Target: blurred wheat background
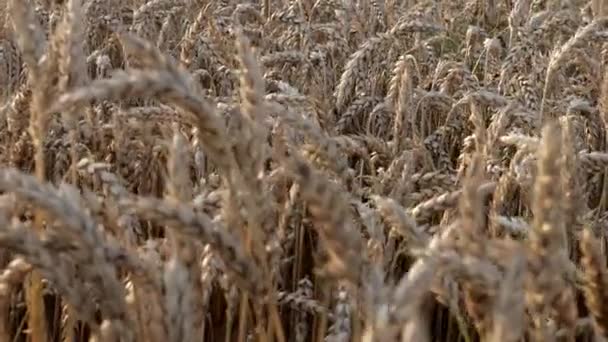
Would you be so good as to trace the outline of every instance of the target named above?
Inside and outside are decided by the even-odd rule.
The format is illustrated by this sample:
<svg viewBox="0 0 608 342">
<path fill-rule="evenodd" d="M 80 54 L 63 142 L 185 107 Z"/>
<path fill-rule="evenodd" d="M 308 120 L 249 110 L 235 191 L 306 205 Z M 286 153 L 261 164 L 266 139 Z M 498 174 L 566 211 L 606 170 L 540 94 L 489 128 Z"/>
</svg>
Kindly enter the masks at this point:
<svg viewBox="0 0 608 342">
<path fill-rule="evenodd" d="M 268 0 L 0 0 L 0 341 L 219 342 L 431 342 L 607 341 L 608 336 L 608 274 L 606 253 L 608 226 L 608 0 Z"/>
</svg>

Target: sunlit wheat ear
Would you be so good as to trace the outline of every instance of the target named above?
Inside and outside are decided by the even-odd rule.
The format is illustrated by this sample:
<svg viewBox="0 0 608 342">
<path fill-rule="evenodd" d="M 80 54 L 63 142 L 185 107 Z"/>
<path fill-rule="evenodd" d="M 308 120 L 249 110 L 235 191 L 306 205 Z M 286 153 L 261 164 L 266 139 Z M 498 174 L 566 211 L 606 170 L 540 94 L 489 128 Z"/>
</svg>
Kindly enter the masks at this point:
<svg viewBox="0 0 608 342">
<path fill-rule="evenodd" d="M 560 219 L 561 215 L 560 207 L 561 203 L 559 187 L 555 186 L 560 178 L 559 161 L 561 150 L 561 135 L 559 127 L 556 123 L 551 123 L 544 128 L 541 144 L 539 148 L 539 160 L 538 164 L 539 170 L 535 183 L 535 198 L 533 211 L 535 219 L 534 224 L 535 228 L 531 243 L 540 248 L 559 249 L 563 242 L 563 225 Z"/>
<path fill-rule="evenodd" d="M 346 277 L 357 283 L 361 269 L 365 258 L 360 254 L 360 250 L 363 246 L 359 233 L 355 231 L 351 221 L 347 199 L 341 191 L 325 177 L 311 168 L 306 162 L 299 158 L 295 159 L 285 161 L 286 165 L 300 185 L 302 195 L 308 203 L 309 209 L 315 220 L 315 226 L 331 257 L 330 271 L 340 277 Z"/>
<path fill-rule="evenodd" d="M 415 220 L 406 212 L 404 208 L 400 207 L 398 203 L 391 199 L 376 197 L 374 199 L 381 214 L 390 226 L 392 230 L 406 238 L 411 240 L 413 244 L 412 248 L 419 248 L 424 246 L 429 238 L 417 225 Z"/>
<path fill-rule="evenodd" d="M 525 271 L 525 259 L 521 256 L 515 256 L 505 276 L 499 292 L 493 315 L 493 327 L 487 339 L 492 342 L 505 341 L 515 342 L 520 340 L 524 332 L 525 327 L 524 302 L 524 295 L 522 290 Z"/>
<path fill-rule="evenodd" d="M 421 298 L 431 289 L 432 283 L 441 265 L 438 255 L 446 245 L 452 240 L 453 236 L 454 226 L 445 228 L 447 229 L 441 233 L 436 235 L 429 241 L 426 256 L 418 259 L 410 268 L 406 274 L 397 283 L 392 296 L 391 302 L 394 307 L 389 317 L 391 323 L 399 325 L 408 320 L 411 315 L 415 314 L 419 307 Z M 417 293 L 415 297 L 407 294 Z"/>
<path fill-rule="evenodd" d="M 85 26 L 83 25 L 84 15 L 82 8 L 82 0 L 71 0 L 67 2 L 66 13 L 62 28 L 67 36 L 63 45 L 61 54 L 64 59 L 59 61 L 59 66 L 60 72 L 63 78 L 60 82 L 59 87 L 65 90 L 76 86 L 80 86 L 88 81 L 88 77 L 84 44 Z"/>
<path fill-rule="evenodd" d="M 510 32 L 508 46 L 510 48 L 514 46 L 517 42 L 517 36 L 519 32 L 521 27 L 524 23 L 528 16 L 530 9 L 531 0 L 517 0 L 514 4 L 509 15 L 508 19 Z"/>
<path fill-rule="evenodd" d="M 405 56 L 396 64 L 393 78 L 390 86 L 392 87 L 387 95 L 387 100 L 391 101 L 392 108 L 395 110 L 396 115 L 393 130 L 393 141 L 395 153 L 400 150 L 401 140 L 404 134 L 410 135 L 410 132 L 404 132 L 404 130 L 411 129 L 411 125 L 406 124 L 411 119 L 407 114 L 412 115 L 412 111 L 413 105 L 412 100 L 415 88 L 414 85 L 416 65 L 416 60 L 412 55 Z"/>
<path fill-rule="evenodd" d="M 483 160 L 481 153 L 476 152 L 473 156 L 469 167 L 468 174 L 463 181 L 463 191 L 459 206 L 460 218 L 460 223 L 462 227 L 461 243 L 460 248 L 467 253 L 476 258 L 480 258 L 487 253 L 486 246 L 487 236 L 487 232 L 485 228 L 485 218 L 483 214 L 485 210 L 484 199 L 477 189 L 484 177 Z M 480 286 L 475 282 L 479 281 L 480 277 L 472 274 L 469 281 L 465 281 L 463 287 L 465 308 L 473 320 L 476 328 L 481 334 L 485 334 L 488 329 L 491 318 L 484 315 L 494 304 L 493 294 L 495 290 L 491 288 L 494 281 L 486 281 L 487 290 Z M 455 245 L 459 245 L 458 241 Z"/>
<path fill-rule="evenodd" d="M 534 221 L 529 240 L 530 253 L 529 264 L 530 273 L 526 282 L 526 298 L 528 307 L 535 312 L 533 322 L 535 327 L 534 334 L 539 337 L 547 334 L 548 328 L 541 318 L 552 313 L 556 314 L 556 319 L 568 329 L 568 334 L 574 334 L 574 327 L 576 323 L 576 307 L 573 300 L 572 288 L 564 282 L 558 270 L 567 256 L 566 228 L 563 221 L 563 195 L 561 187 L 561 165 L 560 160 L 562 147 L 560 129 L 556 122 L 551 122 L 543 128 L 541 145 L 538 154 L 538 173 L 536 177 L 534 188 Z M 552 274 L 557 271 L 557 275 Z"/>
<path fill-rule="evenodd" d="M 196 259 L 198 255 L 198 244 L 170 231 L 169 233 L 172 240 L 172 258 L 165 266 L 165 274 L 164 279 L 166 294 L 166 304 L 167 312 L 166 323 L 169 328 L 169 339 L 192 341 L 200 333 L 203 320 L 202 303 L 196 294 L 201 292 L 199 277 L 200 270 Z M 170 201 L 189 202 L 192 198 L 192 190 L 187 145 L 182 134 L 176 130 L 170 149 L 170 157 L 168 161 L 168 193 Z"/>
<path fill-rule="evenodd" d="M 10 309 L 10 294 L 21 284 L 22 284 L 26 276 L 31 270 L 33 267 L 22 258 L 19 257 L 12 260 L 2 271 L 0 275 L 0 310 L 5 313 L 8 313 Z M 10 319 L 4 318 L 0 323 L 0 336 L 6 340 L 10 340 Z"/>
<path fill-rule="evenodd" d="M 581 262 L 584 269 L 586 280 L 584 290 L 586 304 L 593 316 L 595 327 L 601 336 L 607 337 L 608 327 L 608 312 L 602 304 L 608 295 L 607 289 L 608 283 L 608 271 L 600 247 L 599 242 L 594 235 L 589 229 L 584 229 L 581 236 L 580 245 L 582 256 Z"/>
<path fill-rule="evenodd" d="M 264 191 L 265 183 L 263 179 L 265 171 L 264 166 L 270 147 L 267 143 L 268 131 L 266 121 L 268 113 L 264 93 L 264 81 L 261 70 L 248 38 L 239 29 L 236 36 L 236 47 L 238 59 L 241 69 L 240 85 L 239 90 L 242 116 L 234 119 L 240 121 L 238 129 L 240 138 L 235 140 L 234 150 L 236 155 L 235 157 L 242 176 L 249 189 L 249 208 L 248 212 L 252 219 L 252 223 L 259 226 L 261 230 L 261 242 L 266 246 L 273 244 L 272 231 L 275 225 L 274 220 L 275 215 L 272 200 Z"/>
<path fill-rule="evenodd" d="M 36 18 L 31 3 L 34 1 L 8 1 L 8 8 L 15 31 L 17 34 L 17 43 L 22 51 L 24 60 L 27 64 L 30 72 L 35 72 L 38 64 L 44 52 L 46 43 L 43 31 Z"/>
</svg>

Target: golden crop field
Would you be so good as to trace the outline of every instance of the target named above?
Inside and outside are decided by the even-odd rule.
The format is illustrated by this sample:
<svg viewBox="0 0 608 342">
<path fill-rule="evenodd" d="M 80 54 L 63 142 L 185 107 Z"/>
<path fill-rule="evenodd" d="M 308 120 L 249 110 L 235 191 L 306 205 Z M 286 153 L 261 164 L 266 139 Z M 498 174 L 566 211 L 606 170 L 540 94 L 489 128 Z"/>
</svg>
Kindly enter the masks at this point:
<svg viewBox="0 0 608 342">
<path fill-rule="evenodd" d="M 608 341 L 608 134 L 608 0 L 259 0 L 0 0 L 0 342 L 94 341 L 101 342 L 436 342 Z"/>
</svg>

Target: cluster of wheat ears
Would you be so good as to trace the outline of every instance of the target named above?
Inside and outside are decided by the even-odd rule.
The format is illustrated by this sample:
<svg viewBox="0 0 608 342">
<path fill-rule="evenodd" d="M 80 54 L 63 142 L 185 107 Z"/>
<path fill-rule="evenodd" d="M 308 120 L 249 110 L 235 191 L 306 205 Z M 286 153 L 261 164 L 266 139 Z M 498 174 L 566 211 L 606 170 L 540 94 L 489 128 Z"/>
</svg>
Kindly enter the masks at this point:
<svg viewBox="0 0 608 342">
<path fill-rule="evenodd" d="M 608 221 L 608 1 L 562 0 L 266 0 L 248 2 L 225 0 L 1 0 L 0 9 L 0 342 L 17 341 L 181 342 L 224 341 L 298 342 L 485 341 L 604 341 L 608 336 L 608 274 L 606 251 Z"/>
</svg>

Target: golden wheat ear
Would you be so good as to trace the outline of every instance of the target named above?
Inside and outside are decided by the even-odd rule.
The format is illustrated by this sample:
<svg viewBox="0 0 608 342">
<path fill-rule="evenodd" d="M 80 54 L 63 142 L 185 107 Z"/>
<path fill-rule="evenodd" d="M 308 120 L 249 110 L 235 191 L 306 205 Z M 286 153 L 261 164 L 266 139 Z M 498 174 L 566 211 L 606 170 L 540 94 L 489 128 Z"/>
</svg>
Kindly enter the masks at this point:
<svg viewBox="0 0 608 342">
<path fill-rule="evenodd" d="M 608 311 L 603 304 L 608 297 L 608 271 L 605 264 L 605 259 L 601 250 L 600 241 L 590 229 L 586 228 L 582 232 L 580 239 L 580 248 L 582 256 L 581 261 L 585 277 L 584 290 L 585 302 L 591 313 L 594 321 L 594 325 L 599 335 L 603 336 L 604 338 L 608 337 Z"/>
</svg>

